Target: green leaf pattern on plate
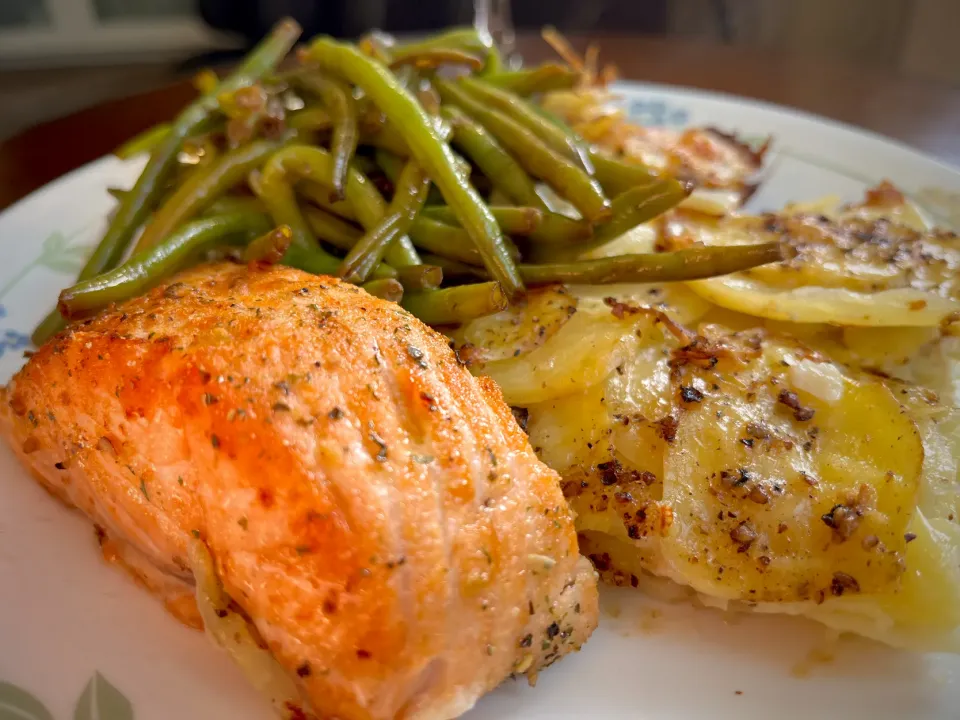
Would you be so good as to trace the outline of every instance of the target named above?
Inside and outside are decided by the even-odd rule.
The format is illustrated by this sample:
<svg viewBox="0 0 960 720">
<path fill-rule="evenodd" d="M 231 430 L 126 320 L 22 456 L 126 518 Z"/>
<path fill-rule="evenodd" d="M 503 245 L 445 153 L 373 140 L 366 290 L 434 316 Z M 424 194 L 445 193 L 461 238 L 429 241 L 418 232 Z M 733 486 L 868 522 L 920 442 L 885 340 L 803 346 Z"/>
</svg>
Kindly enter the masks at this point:
<svg viewBox="0 0 960 720">
<path fill-rule="evenodd" d="M 54 232 L 43 242 L 41 255 L 38 259 L 38 264 L 58 272 L 67 273 L 75 275 L 81 270 L 91 249 L 84 246 L 68 246 L 69 239 L 60 232 Z"/>
<path fill-rule="evenodd" d="M 53 717 L 43 704 L 34 696 L 21 688 L 6 682 L 0 682 L 0 720 L 53 720 Z"/>
<path fill-rule="evenodd" d="M 129 700 L 99 672 L 95 672 L 78 700 L 74 711 L 73 720 L 134 720 L 134 712 Z M 54 720 L 53 715 L 38 699 L 24 689 L 10 683 L 0 682 L 0 720 Z"/>
<path fill-rule="evenodd" d="M 87 685 L 77 704 L 74 714 L 74 720 L 133 720 L 134 716 L 131 704 L 127 698 L 100 673 L 96 672 Z"/>
<path fill-rule="evenodd" d="M 21 267 L 17 273 L 6 281 L 0 288 L 0 300 L 18 284 L 35 268 L 41 266 L 62 274 L 70 275 L 74 278 L 78 275 L 93 250 L 92 246 L 81 245 L 71 246 L 70 241 L 88 228 L 90 224 L 68 235 L 58 231 L 52 233 L 42 242 L 40 255 L 31 262 Z"/>
</svg>

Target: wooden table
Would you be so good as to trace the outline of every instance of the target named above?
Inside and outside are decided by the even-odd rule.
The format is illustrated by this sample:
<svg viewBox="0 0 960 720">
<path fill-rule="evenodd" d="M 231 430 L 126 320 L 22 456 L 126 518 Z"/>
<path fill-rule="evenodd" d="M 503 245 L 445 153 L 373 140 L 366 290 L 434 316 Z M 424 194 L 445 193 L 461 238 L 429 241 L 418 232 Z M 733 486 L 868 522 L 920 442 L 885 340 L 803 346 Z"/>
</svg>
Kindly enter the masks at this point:
<svg viewBox="0 0 960 720">
<path fill-rule="evenodd" d="M 792 106 L 856 125 L 899 139 L 948 163 L 960 166 L 960 89 L 930 80 L 885 75 L 867 68 L 816 57 L 702 43 L 669 38 L 657 39 L 633 36 L 606 36 L 591 38 L 602 46 L 602 61 L 616 63 L 622 77 L 720 91 Z M 194 94 L 189 82 L 184 82 L 106 103 L 36 127 L 0 144 L 0 210 L 68 171 L 110 152 L 124 140 L 155 123 L 172 117 Z M 525 35 L 518 39 L 518 50 L 529 63 L 554 57 L 536 35 Z M 582 50 L 589 38 L 573 38 L 573 44 Z"/>
</svg>

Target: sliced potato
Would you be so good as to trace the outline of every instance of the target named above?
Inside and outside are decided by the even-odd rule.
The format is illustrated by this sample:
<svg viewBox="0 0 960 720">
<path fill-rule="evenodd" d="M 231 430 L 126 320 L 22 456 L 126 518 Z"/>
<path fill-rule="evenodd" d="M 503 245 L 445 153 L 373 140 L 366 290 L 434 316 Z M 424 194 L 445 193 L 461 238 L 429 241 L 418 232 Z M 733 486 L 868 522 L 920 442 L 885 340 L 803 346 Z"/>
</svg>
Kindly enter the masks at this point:
<svg viewBox="0 0 960 720">
<path fill-rule="evenodd" d="M 695 323 L 714 306 L 682 283 L 652 284 L 638 284 L 580 285 L 572 285 L 568 287 L 569 292 L 578 299 L 580 310 L 597 314 L 608 314 L 611 310 L 606 298 L 612 298 L 619 302 L 638 307 L 647 307 L 662 311 L 677 322 L 684 324 Z"/>
<path fill-rule="evenodd" d="M 556 285 L 529 290 L 522 302 L 514 303 L 504 311 L 475 319 L 450 333 L 459 356 L 465 360 L 482 363 L 518 357 L 526 354 L 545 343 L 567 323 L 577 310 L 577 298 L 561 286 Z"/>
<path fill-rule="evenodd" d="M 793 206 L 780 214 L 755 217 L 731 217 L 720 221 L 689 219 L 682 230 L 670 229 L 675 237 L 689 232 L 706 245 L 738 245 L 781 239 L 789 244 L 796 255 L 793 259 L 731 275 L 692 282 L 691 286 L 705 298 L 721 306 L 760 317 L 793 322 L 865 326 L 937 327 L 945 318 L 960 311 L 960 241 L 954 233 L 941 230 L 928 230 L 919 214 L 894 188 L 882 186 L 869 191 L 866 202 L 844 207 L 831 214 L 812 214 L 804 206 Z"/>
<path fill-rule="evenodd" d="M 552 468 L 571 478 L 580 468 L 589 468 L 610 458 L 610 437 L 615 421 L 605 406 L 604 400 L 607 389 L 606 383 L 599 383 L 583 391 L 563 396 L 528 406 L 527 432 L 532 446 L 540 458 Z"/>
<path fill-rule="evenodd" d="M 691 370 L 681 379 L 703 395 L 685 409 L 676 438 L 664 460 L 664 501 L 673 505 L 675 528 L 664 542 L 663 555 L 695 590 L 716 597 L 759 602 L 820 601 L 832 595 L 874 593 L 896 585 L 903 568 L 904 537 L 916 499 L 924 454 L 918 430 L 883 383 L 865 376 L 850 378 L 837 374 L 841 390 L 813 393 L 803 390 L 790 371 L 796 363 L 822 364 L 832 369 L 824 377 L 838 372 L 834 365 L 765 343 L 764 355 L 741 370 Z M 863 423 L 863 408 L 869 408 L 871 423 Z"/>
<path fill-rule="evenodd" d="M 548 341 L 531 352 L 512 359 L 500 360 L 472 367 L 474 372 L 492 377 L 499 385 L 509 405 L 527 406 L 583 390 L 605 379 L 613 369 L 630 356 L 640 341 L 633 328 L 646 320 L 642 317 L 630 316 L 619 318 L 610 313 L 600 315 L 578 312 Z"/>
<path fill-rule="evenodd" d="M 833 288 L 805 287 L 787 290 L 770 287 L 737 274 L 728 276 L 695 281 L 688 284 L 702 297 L 721 306 L 762 317 L 798 323 L 826 323 L 855 326 L 937 326 L 948 316 L 960 310 L 960 304 L 955 299 L 936 297 L 925 291 L 906 288 L 872 294 Z"/>
<path fill-rule="evenodd" d="M 659 312 L 677 322 L 693 321 L 710 308 L 703 300 L 681 284 L 662 286 L 638 284 L 605 286 L 573 286 L 563 293 L 564 301 L 544 299 L 552 312 L 564 317 L 567 321 L 544 341 L 539 336 L 545 311 L 539 301 L 502 314 L 504 327 L 479 320 L 471 322 L 452 336 L 459 341 L 469 339 L 477 345 L 470 352 L 470 358 L 494 357 L 499 359 L 474 364 L 471 371 L 493 377 L 500 386 L 508 403 L 525 407 L 584 390 L 602 382 L 618 367 L 623 368 L 640 348 L 655 346 L 657 354 L 662 352 L 663 330 L 655 313 Z M 565 308 L 572 297 L 578 304 L 578 311 L 571 316 Z M 611 303 L 626 303 L 628 312 L 611 307 Z"/>
<path fill-rule="evenodd" d="M 896 586 L 903 569 L 904 537 L 915 506 L 924 455 L 919 430 L 888 387 L 870 375 L 846 371 L 794 341 L 773 337 L 760 341 L 752 334 L 729 335 L 715 328 L 701 328 L 709 336 L 686 346 L 650 320 L 637 328 L 645 335 L 633 352 L 606 380 L 583 391 L 529 407 L 529 432 L 536 451 L 565 477 L 565 491 L 577 516 L 578 531 L 606 534 L 636 547 L 648 571 L 667 575 L 713 597 L 751 602 L 819 601 L 845 593 L 877 593 Z M 871 424 L 862 423 L 862 408 L 870 407 Z"/>
</svg>

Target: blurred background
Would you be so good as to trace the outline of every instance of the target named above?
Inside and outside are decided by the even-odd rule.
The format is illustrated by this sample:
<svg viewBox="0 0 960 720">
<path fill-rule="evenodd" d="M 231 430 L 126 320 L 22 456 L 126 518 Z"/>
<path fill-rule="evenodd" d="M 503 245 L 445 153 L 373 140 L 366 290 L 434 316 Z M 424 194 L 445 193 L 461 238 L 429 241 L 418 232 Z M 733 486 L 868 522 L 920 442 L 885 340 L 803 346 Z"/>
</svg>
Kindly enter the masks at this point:
<svg viewBox="0 0 960 720">
<path fill-rule="evenodd" d="M 34 124 L 111 99 L 167 84 L 204 66 L 230 62 L 265 32 L 280 16 L 293 15 L 304 26 L 306 35 L 325 33 L 351 38 L 376 26 L 395 33 L 414 33 L 450 25 L 473 23 L 476 3 L 492 12 L 495 23 L 504 20 L 506 7 L 518 33 L 552 23 L 562 31 L 602 37 L 607 34 L 637 34 L 686 38 L 707 43 L 766 48 L 842 59 L 884 73 L 942 81 L 960 87 L 960 46 L 955 33 L 960 24 L 960 0 L 511 0 L 169 0 L 0 0 L 0 140 Z"/>
</svg>

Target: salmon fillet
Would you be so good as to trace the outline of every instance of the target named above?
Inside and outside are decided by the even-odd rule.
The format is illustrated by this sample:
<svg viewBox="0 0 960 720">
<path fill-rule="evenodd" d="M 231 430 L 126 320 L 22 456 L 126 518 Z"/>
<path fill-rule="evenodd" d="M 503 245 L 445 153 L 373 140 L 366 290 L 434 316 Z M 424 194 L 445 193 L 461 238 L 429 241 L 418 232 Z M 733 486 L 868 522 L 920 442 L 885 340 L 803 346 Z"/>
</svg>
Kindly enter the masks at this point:
<svg viewBox="0 0 960 720">
<path fill-rule="evenodd" d="M 105 558 L 122 567 L 188 625 L 201 627 L 187 549 L 193 537 L 207 544 L 224 587 L 321 718 L 448 718 L 458 716 L 512 673 L 530 675 L 583 643 L 597 624 L 597 593 L 594 569 L 578 552 L 575 531 L 555 473 L 537 459 L 492 380 L 470 376 L 441 336 L 398 307 L 346 283 L 285 268 L 255 270 L 225 263 L 194 268 L 148 294 L 73 326 L 40 349 L 2 392 L 0 426 L 11 447 L 45 488 L 92 519 Z"/>
</svg>

